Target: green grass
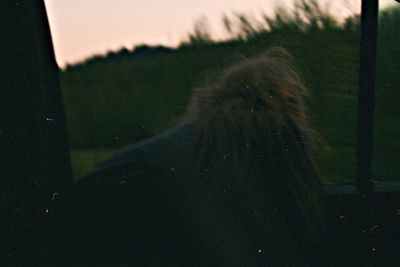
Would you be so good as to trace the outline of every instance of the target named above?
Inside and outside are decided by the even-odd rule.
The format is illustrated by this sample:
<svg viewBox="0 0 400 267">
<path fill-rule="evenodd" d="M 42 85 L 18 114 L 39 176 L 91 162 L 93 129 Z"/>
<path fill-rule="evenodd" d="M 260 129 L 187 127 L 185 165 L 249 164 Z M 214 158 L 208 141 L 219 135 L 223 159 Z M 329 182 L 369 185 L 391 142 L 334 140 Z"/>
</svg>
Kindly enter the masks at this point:
<svg viewBox="0 0 400 267">
<path fill-rule="evenodd" d="M 373 149 L 374 161 L 373 167 L 374 173 L 374 179 L 379 180 L 400 180 L 400 166 L 399 162 L 400 152 L 400 118 L 398 117 L 386 115 L 379 113 L 375 118 L 375 128 L 374 137 L 375 137 Z"/>
<path fill-rule="evenodd" d="M 119 150 L 113 149 L 71 149 L 70 153 L 71 157 L 72 169 L 75 181 L 77 181 L 84 176 L 88 174 L 92 171 L 101 163 L 106 160 L 112 155 Z"/>
</svg>

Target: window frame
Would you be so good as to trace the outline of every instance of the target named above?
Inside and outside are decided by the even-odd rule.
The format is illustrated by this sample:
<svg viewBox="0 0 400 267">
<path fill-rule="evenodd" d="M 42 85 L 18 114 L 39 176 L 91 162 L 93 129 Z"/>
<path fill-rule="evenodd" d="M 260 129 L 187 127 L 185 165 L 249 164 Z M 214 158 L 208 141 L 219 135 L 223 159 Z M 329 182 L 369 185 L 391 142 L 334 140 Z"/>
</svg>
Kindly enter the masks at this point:
<svg viewBox="0 0 400 267">
<path fill-rule="evenodd" d="M 357 161 L 356 165 L 357 171 L 356 184 L 359 192 L 364 193 L 371 191 L 372 187 L 372 171 L 374 122 L 374 96 L 375 86 L 377 38 L 378 26 L 378 18 L 379 0 L 363 0 L 361 8 L 361 33 L 359 78 L 358 99 L 357 135 L 357 143 L 356 147 L 357 153 Z"/>
</svg>

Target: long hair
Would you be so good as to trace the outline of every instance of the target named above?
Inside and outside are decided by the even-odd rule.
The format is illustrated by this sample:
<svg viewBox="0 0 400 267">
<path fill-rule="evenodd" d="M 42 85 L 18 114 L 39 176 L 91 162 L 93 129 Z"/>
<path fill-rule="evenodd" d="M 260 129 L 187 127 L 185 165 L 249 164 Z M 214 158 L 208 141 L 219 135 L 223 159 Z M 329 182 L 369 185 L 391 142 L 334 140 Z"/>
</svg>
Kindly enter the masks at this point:
<svg viewBox="0 0 400 267">
<path fill-rule="evenodd" d="M 269 188 L 278 195 L 278 205 L 288 206 L 288 210 L 296 210 L 304 226 L 302 238 L 313 244 L 318 244 L 321 240 L 321 234 L 323 223 L 320 199 L 320 184 L 316 161 L 316 144 L 317 136 L 310 126 L 304 98 L 309 93 L 300 76 L 293 66 L 295 61 L 286 50 L 281 48 L 273 48 L 254 58 L 247 59 L 225 70 L 215 83 L 195 90 L 190 103 L 185 121 L 193 124 L 195 128 L 197 158 L 200 165 L 214 174 L 218 184 L 225 191 L 235 191 L 249 180 L 258 179 L 262 181 L 261 185 Z"/>
</svg>

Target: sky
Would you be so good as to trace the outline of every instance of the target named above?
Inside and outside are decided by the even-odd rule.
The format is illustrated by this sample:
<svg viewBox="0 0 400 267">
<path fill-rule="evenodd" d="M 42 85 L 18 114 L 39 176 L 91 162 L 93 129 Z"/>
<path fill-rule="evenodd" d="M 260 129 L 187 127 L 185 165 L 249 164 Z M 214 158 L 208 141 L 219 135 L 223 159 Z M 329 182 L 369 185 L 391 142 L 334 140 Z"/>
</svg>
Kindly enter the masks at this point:
<svg viewBox="0 0 400 267">
<path fill-rule="evenodd" d="M 236 12 L 243 12 L 257 17 L 263 12 L 267 14 L 273 14 L 273 10 L 278 6 L 289 7 L 294 0 L 45 0 L 56 57 L 58 65 L 63 67 L 68 63 L 75 63 L 96 54 L 103 54 L 111 50 L 117 50 L 123 47 L 130 49 L 140 44 L 175 46 L 187 37 L 197 19 L 204 17 L 208 20 L 209 27 L 214 38 L 219 39 L 225 37 L 222 25 L 222 14 L 232 14 Z M 329 2 L 329 8 L 333 14 L 346 15 L 351 10 L 360 11 L 360 0 L 336 0 Z M 322 6 L 326 6 L 329 0 L 319 0 Z M 382 0 L 387 3 L 395 0 Z"/>
</svg>

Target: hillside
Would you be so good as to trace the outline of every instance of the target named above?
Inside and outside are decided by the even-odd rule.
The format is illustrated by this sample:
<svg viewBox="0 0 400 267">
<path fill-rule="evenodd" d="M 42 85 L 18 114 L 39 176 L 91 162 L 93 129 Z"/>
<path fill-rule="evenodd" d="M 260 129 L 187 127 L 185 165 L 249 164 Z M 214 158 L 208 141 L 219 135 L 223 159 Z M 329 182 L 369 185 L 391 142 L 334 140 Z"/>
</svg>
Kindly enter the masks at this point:
<svg viewBox="0 0 400 267">
<path fill-rule="evenodd" d="M 97 56 L 75 65 L 70 66 L 61 73 L 61 82 L 65 103 L 75 174 L 79 176 L 86 173 L 105 157 L 125 145 L 159 133 L 175 125 L 184 113 L 193 88 L 201 86 L 213 80 L 222 69 L 244 58 L 256 55 L 269 47 L 278 46 L 288 49 L 298 61 L 298 65 L 310 90 L 309 105 L 312 123 L 323 139 L 321 160 L 323 179 L 329 182 L 354 182 L 355 172 L 355 155 L 359 41 L 359 25 L 357 17 L 350 18 L 343 24 L 339 24 L 328 14 L 323 14 L 318 7 L 301 22 L 297 17 L 278 12 L 275 18 L 265 18 L 265 25 L 262 29 L 256 25 L 251 18 L 236 16 L 236 30 L 232 30 L 232 38 L 226 41 L 214 41 L 209 38 L 205 29 L 190 34 L 187 42 L 182 43 L 179 48 L 140 46 L 131 51 L 126 49 L 103 56 Z M 387 124 L 398 123 L 399 113 L 396 104 L 378 106 L 379 129 L 384 129 Z M 388 83 L 387 72 L 379 70 L 390 67 L 398 71 L 398 66 L 387 66 L 391 61 L 383 58 L 390 56 L 382 52 L 385 45 L 394 46 L 393 40 L 385 35 L 380 40 L 387 40 L 380 45 L 382 57 L 378 67 L 378 86 Z M 378 90 L 377 96 L 380 103 L 399 95 L 393 88 L 400 85 L 399 79 L 390 76 L 390 85 Z M 400 146 L 393 146 L 394 138 L 388 139 L 382 130 L 377 131 L 377 150 L 391 148 L 390 153 L 397 153 Z M 400 13 L 392 12 L 393 15 L 382 16 L 386 24 L 380 23 L 389 33 Z M 388 163 L 381 159 L 377 161 L 377 169 L 385 169 L 385 176 L 394 176 L 394 170 L 388 172 Z M 396 132 L 391 136 L 400 136 L 399 127 L 391 127 Z M 400 51 L 395 47 L 395 56 L 400 59 Z"/>
</svg>

